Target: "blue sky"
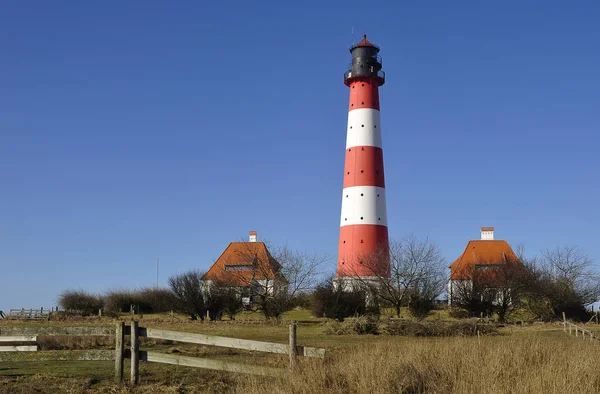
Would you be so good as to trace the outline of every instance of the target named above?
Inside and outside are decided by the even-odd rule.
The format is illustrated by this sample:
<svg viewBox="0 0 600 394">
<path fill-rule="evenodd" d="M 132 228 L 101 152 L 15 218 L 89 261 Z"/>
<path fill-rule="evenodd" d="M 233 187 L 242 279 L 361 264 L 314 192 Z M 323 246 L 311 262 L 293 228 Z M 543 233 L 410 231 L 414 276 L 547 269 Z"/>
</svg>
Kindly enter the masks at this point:
<svg viewBox="0 0 600 394">
<path fill-rule="evenodd" d="M 350 60 L 349 47 L 365 29 L 370 40 L 380 46 L 387 83 L 380 89 L 389 228 L 392 239 L 411 232 L 437 241 L 449 263 L 461 253 L 469 239 L 479 239 L 479 226 L 496 226 L 496 238 L 526 245 L 528 252 L 574 243 L 599 263 L 598 233 L 600 76 L 600 4 L 592 1 L 418 2 L 199 2 L 194 1 L 14 2 L 2 4 L 0 11 L 0 309 L 53 306 L 61 289 L 80 288 L 98 292 L 114 288 L 154 285 L 156 257 L 161 261 L 159 284 L 165 285 L 169 275 L 193 268 L 207 269 L 229 242 L 247 238 L 248 230 L 257 230 L 260 239 L 331 256 L 330 271 L 334 270 L 339 227 L 348 95 L 342 76 Z"/>
</svg>

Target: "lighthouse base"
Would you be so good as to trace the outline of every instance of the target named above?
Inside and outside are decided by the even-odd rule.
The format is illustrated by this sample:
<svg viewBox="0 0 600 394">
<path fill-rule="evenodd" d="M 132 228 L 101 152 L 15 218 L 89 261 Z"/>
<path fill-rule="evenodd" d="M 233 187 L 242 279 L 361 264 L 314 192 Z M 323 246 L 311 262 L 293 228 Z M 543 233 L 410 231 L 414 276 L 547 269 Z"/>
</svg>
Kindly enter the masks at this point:
<svg viewBox="0 0 600 394">
<path fill-rule="evenodd" d="M 380 278 L 373 276 L 355 277 L 357 276 L 349 276 L 347 277 L 338 277 L 333 280 L 334 289 L 336 290 L 340 289 L 346 292 L 361 291 L 367 290 L 373 287 L 380 287 Z"/>
<path fill-rule="evenodd" d="M 367 307 L 375 306 L 378 302 L 377 291 L 381 284 L 381 278 L 375 277 L 338 277 L 333 280 L 334 291 L 355 292 L 363 291 L 365 294 L 365 303 Z"/>
</svg>

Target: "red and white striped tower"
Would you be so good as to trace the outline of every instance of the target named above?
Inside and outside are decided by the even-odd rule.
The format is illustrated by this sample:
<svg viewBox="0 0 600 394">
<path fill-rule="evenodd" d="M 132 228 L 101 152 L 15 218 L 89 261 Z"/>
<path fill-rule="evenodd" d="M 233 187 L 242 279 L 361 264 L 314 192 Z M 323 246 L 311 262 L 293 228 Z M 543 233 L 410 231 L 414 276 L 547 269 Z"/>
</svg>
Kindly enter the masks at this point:
<svg viewBox="0 0 600 394">
<path fill-rule="evenodd" d="M 344 83 L 350 88 L 350 98 L 347 128 L 346 151 L 338 253 L 337 280 L 344 280 L 345 287 L 358 277 L 389 276 L 389 246 L 387 220 L 383 157 L 378 89 L 385 81 L 381 58 L 378 54 L 379 48 L 368 41 L 365 34 L 360 42 L 350 48 L 352 62 L 344 76 Z M 378 256 L 379 263 L 375 273 L 373 264 L 364 261 L 371 256 Z"/>
</svg>

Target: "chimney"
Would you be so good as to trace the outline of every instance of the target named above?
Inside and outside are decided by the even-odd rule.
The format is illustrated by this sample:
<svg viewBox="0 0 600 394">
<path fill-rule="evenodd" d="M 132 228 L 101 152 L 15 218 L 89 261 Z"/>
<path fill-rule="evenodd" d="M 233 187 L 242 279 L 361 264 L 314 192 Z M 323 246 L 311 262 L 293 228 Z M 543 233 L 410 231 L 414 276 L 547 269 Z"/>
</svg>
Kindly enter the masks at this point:
<svg viewBox="0 0 600 394">
<path fill-rule="evenodd" d="M 257 232 L 255 231 L 250 231 L 249 236 L 249 242 L 256 242 L 257 240 Z"/>
<path fill-rule="evenodd" d="M 494 227 L 481 227 L 481 240 L 494 240 Z"/>
</svg>

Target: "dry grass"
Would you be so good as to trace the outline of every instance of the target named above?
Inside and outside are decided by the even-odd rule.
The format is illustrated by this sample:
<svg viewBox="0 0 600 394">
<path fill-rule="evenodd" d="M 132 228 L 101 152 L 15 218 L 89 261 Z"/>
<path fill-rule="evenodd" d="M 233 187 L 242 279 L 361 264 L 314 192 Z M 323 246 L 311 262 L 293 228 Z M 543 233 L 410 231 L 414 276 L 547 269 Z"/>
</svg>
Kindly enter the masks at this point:
<svg viewBox="0 0 600 394">
<path fill-rule="evenodd" d="M 600 393 L 600 376 L 597 372 L 596 360 L 600 347 L 578 342 L 568 337 L 556 335 L 555 339 L 548 336 L 532 335 L 528 336 L 471 338 L 415 339 L 403 342 L 391 341 L 387 343 L 364 344 L 351 351 L 338 354 L 323 365 L 311 362 L 301 365 L 296 373 L 288 375 L 282 380 L 268 380 L 251 377 L 240 379 L 236 389 L 238 393 L 425 393 Z"/>
<path fill-rule="evenodd" d="M 600 378 L 595 363 L 600 347 L 564 333 L 561 324 L 506 325 L 496 336 L 435 338 L 377 335 L 324 335 L 322 324 L 303 324 L 298 327 L 298 344 L 328 348 L 326 360 L 301 359 L 298 371 L 281 379 L 270 379 L 177 366 L 142 363 L 141 368 L 141 385 L 136 389 L 112 384 L 113 362 L 1 363 L 0 368 L 0 393 L 231 393 L 438 393 L 600 393 Z M 163 316 L 145 316 L 139 322 L 143 326 L 286 343 L 288 332 L 287 324 L 267 324 L 220 322 L 203 323 Z M 283 356 L 144 339 L 142 348 L 168 353 L 220 359 L 253 364 L 284 367 L 287 361 Z M 43 338 L 44 348 L 81 348 L 112 345 L 112 338 L 104 338 L 65 342 L 52 338 Z M 115 320 L 104 317 L 100 319 L 85 318 L 69 322 L 21 323 L 25 325 L 57 325 L 114 324 Z M 128 377 L 128 365 L 124 374 Z"/>
</svg>

